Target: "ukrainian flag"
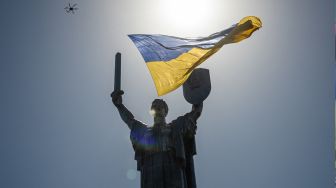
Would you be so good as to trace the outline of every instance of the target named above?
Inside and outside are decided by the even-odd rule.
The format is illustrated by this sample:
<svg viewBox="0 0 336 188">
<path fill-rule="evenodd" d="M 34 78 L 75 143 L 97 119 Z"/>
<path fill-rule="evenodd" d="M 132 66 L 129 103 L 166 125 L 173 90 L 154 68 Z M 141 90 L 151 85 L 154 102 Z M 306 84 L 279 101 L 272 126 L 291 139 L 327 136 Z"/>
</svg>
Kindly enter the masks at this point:
<svg viewBox="0 0 336 188">
<path fill-rule="evenodd" d="M 158 95 L 161 96 L 175 90 L 185 82 L 195 68 L 220 49 L 224 44 L 235 43 L 241 41 L 251 36 L 253 32 L 257 30 L 263 25 L 259 18 L 252 16 L 244 18 L 238 23 L 227 29 L 203 38 L 191 39 L 180 38 L 171 36 L 161 35 L 153 35 L 137 34 L 129 35 L 130 38 L 134 43 L 140 52 L 144 59 L 154 81 Z"/>
</svg>

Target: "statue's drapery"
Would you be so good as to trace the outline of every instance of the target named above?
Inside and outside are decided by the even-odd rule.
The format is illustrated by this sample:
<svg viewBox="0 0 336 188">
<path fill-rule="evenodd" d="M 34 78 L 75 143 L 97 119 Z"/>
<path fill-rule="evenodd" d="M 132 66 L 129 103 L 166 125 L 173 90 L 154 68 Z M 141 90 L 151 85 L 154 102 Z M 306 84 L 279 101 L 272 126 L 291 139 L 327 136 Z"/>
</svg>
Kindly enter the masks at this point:
<svg viewBox="0 0 336 188">
<path fill-rule="evenodd" d="M 179 117 L 166 126 L 157 130 L 155 128 L 149 127 L 138 121 L 133 121 L 132 123 L 130 136 L 135 153 L 135 160 L 137 160 L 137 168 L 141 173 L 141 188 L 196 188 L 196 182 L 195 177 L 193 157 L 196 153 L 195 140 L 196 128 L 196 120 L 198 116 L 194 116 L 192 113 L 188 113 Z"/>
</svg>

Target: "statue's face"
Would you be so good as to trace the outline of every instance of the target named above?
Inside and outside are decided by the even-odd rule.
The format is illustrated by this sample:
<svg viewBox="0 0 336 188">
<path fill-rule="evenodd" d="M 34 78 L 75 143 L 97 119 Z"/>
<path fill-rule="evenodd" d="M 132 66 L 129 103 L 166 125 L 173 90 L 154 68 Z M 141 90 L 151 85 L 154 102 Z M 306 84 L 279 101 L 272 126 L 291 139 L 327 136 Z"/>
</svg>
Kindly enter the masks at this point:
<svg viewBox="0 0 336 188">
<path fill-rule="evenodd" d="M 155 117 L 165 117 L 167 114 L 165 104 L 163 101 L 155 100 L 154 100 L 151 107 L 152 115 Z"/>
</svg>

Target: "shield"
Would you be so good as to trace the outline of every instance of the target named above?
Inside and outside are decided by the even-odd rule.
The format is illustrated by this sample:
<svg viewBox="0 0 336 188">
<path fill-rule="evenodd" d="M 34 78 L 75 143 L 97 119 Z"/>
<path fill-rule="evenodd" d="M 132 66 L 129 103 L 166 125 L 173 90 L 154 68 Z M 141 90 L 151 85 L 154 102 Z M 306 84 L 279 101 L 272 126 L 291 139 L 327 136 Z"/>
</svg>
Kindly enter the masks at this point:
<svg viewBox="0 0 336 188">
<path fill-rule="evenodd" d="M 198 104 L 202 102 L 209 96 L 211 89 L 211 87 L 210 74 L 208 69 L 200 68 L 198 68 L 193 70 L 193 71 L 187 80 L 183 85 L 183 93 L 184 97 L 187 101 L 188 102 L 192 104 Z"/>
</svg>

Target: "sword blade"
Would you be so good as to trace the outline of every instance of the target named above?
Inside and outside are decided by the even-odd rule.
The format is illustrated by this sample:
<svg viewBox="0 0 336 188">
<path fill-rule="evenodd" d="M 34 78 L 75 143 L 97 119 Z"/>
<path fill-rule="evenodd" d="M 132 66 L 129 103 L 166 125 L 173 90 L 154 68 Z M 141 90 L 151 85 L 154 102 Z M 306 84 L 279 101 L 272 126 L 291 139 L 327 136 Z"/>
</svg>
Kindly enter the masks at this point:
<svg viewBox="0 0 336 188">
<path fill-rule="evenodd" d="M 121 53 L 117 52 L 119 53 L 116 53 L 115 58 L 115 75 L 114 88 L 115 92 L 116 90 L 120 90 L 121 86 Z"/>
</svg>

